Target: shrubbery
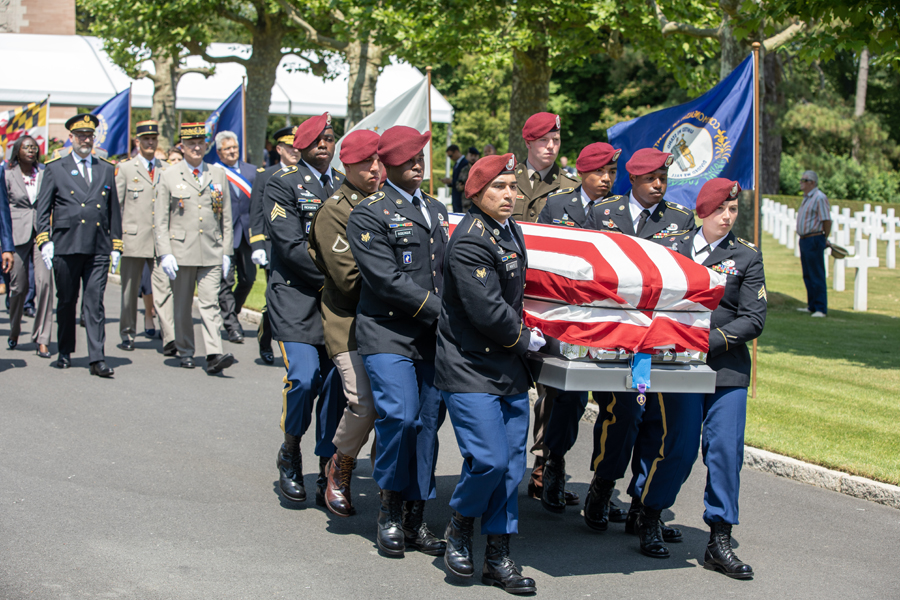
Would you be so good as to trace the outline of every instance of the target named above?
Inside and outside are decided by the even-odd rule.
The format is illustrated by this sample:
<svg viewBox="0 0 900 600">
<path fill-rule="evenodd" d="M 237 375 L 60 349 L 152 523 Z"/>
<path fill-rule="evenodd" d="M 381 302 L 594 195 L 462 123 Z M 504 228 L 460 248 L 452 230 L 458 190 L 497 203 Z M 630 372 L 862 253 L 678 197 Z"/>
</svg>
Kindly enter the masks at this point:
<svg viewBox="0 0 900 600">
<path fill-rule="evenodd" d="M 900 203 L 900 175 L 897 171 L 882 169 L 870 164 L 860 164 L 849 157 L 835 156 L 819 156 L 804 154 L 797 156 L 782 154 L 780 173 L 780 186 L 782 194 L 791 195 L 802 195 L 799 185 L 800 175 L 807 169 L 815 171 L 819 177 L 819 186 L 829 198 L 837 198 L 885 203 Z"/>
</svg>

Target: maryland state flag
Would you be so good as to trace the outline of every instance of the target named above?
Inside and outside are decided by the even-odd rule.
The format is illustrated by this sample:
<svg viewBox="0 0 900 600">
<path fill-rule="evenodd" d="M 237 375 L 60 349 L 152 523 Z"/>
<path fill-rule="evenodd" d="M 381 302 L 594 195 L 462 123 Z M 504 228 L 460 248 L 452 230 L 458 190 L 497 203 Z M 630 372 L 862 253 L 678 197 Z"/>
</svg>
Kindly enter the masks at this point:
<svg viewBox="0 0 900 600">
<path fill-rule="evenodd" d="M 0 147 L 4 159 L 8 159 L 15 141 L 20 137 L 28 135 L 35 139 L 39 146 L 41 154 L 46 154 L 49 140 L 48 129 L 49 97 L 40 103 L 31 103 L 25 106 L 6 112 L 0 113 Z"/>
</svg>

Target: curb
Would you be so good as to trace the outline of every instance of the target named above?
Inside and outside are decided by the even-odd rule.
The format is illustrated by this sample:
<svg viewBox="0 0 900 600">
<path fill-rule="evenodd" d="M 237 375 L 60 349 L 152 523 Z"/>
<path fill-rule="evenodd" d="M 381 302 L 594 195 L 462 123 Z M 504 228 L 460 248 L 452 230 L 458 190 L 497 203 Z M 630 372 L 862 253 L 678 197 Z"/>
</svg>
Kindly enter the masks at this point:
<svg viewBox="0 0 900 600">
<path fill-rule="evenodd" d="M 805 462 L 789 457 L 744 445 L 744 465 L 749 468 L 840 493 L 857 498 L 885 505 L 900 510 L 900 487 L 848 474 Z M 596 422 L 599 410 L 597 404 L 589 403 L 581 420 L 590 423 Z"/>
<path fill-rule="evenodd" d="M 848 474 L 805 462 L 789 457 L 744 445 L 744 465 L 749 468 L 768 473 L 868 501 L 874 502 L 900 510 L 900 487 Z M 262 316 L 261 312 L 243 308 L 238 319 L 258 326 Z M 599 410 L 596 404 L 589 403 L 582 418 L 584 422 L 592 424 L 596 422 Z M 120 284 L 120 275 L 110 273 L 108 282 Z M 530 395 L 532 404 L 537 398 L 533 388 Z"/>
</svg>

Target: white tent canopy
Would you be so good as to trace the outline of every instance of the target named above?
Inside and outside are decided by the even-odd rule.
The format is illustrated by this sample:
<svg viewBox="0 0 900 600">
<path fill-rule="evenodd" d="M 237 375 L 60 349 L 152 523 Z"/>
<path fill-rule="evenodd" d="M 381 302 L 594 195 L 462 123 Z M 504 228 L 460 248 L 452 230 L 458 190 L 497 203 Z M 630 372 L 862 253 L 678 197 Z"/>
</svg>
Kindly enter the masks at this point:
<svg viewBox="0 0 900 600">
<path fill-rule="evenodd" d="M 0 62 L 0 103 L 27 103 L 41 100 L 49 94 L 51 104 L 98 106 L 133 83 L 132 107 L 151 108 L 153 84 L 150 80 L 132 80 L 110 60 L 98 38 L 82 36 L 0 34 L 0 56 L 18 56 L 21 60 L 8 60 Z M 344 118 L 348 112 L 346 103 L 348 68 L 343 63 L 335 79 L 327 81 L 310 74 L 290 71 L 303 62 L 295 55 L 285 55 L 279 65 L 269 110 L 270 114 L 313 115 L 327 111 L 337 118 Z M 214 111 L 241 83 L 246 68 L 237 63 L 215 64 L 216 74 L 208 79 L 197 73 L 185 74 L 179 83 L 176 96 L 176 109 Z M 424 76 L 419 70 L 393 58 L 379 78 L 375 98 L 375 109 L 381 108 L 418 83 Z M 431 92 L 432 122 L 451 123 L 453 108 L 432 85 Z M 251 46 L 235 44 L 212 44 L 209 49 L 210 56 L 250 56 Z M 196 55 L 185 60 L 188 67 L 206 67 L 211 66 Z M 154 72 L 152 61 L 143 64 L 147 71 Z"/>
</svg>

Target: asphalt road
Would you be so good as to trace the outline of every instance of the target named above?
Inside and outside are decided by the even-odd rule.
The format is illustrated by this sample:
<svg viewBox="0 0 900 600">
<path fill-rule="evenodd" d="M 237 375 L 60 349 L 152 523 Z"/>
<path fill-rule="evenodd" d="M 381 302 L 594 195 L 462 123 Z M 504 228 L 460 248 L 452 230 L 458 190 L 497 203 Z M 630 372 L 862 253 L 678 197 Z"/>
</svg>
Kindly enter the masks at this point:
<svg viewBox="0 0 900 600">
<path fill-rule="evenodd" d="M 108 363 L 117 370 L 113 381 L 89 376 L 82 328 L 72 368 L 62 372 L 34 354 L 28 319 L 19 350 L 0 352 L 0 599 L 121 598 L 136 599 L 393 598 L 505 598 L 502 590 L 446 578 L 441 560 L 412 552 L 401 560 L 379 557 L 374 542 L 377 494 L 368 460 L 361 460 L 353 484 L 359 515 L 341 520 L 314 505 L 315 465 L 312 434 L 303 440 L 309 500 L 300 506 L 286 505 L 277 493 L 275 455 L 281 440 L 279 425 L 283 368 L 266 366 L 259 359 L 251 325 L 244 345 L 224 344 L 240 361 L 219 376 L 178 368 L 176 359 L 162 359 L 159 341 L 140 338 L 134 353 L 118 350 L 119 286 L 110 285 L 106 297 Z M 537 583 L 539 596 L 547 598 L 900 598 L 900 511 L 758 472 L 743 471 L 742 524 L 735 529 L 739 557 L 753 565 L 757 575 L 754 581 L 734 581 L 700 567 L 708 531 L 701 520 L 704 467 L 698 463 L 666 520 L 684 529 L 685 543 L 669 545 L 673 556 L 665 561 L 639 555 L 637 541 L 615 524 L 603 535 L 589 531 L 577 509 L 560 516 L 548 514 L 520 488 L 520 534 L 513 539 L 513 557 Z M 461 460 L 448 419 L 441 431 L 437 500 L 431 502 L 426 515 L 434 531 L 443 531 L 449 514 L 447 502 L 457 480 Z M 569 456 L 570 486 L 584 498 L 589 480 L 590 426 L 582 424 L 580 440 Z M 7 314 L 1 313 L 0 338 L 8 334 Z M 477 537 L 476 561 L 482 558 L 483 538 Z M 197 324 L 198 357 L 205 355 Z"/>
</svg>

